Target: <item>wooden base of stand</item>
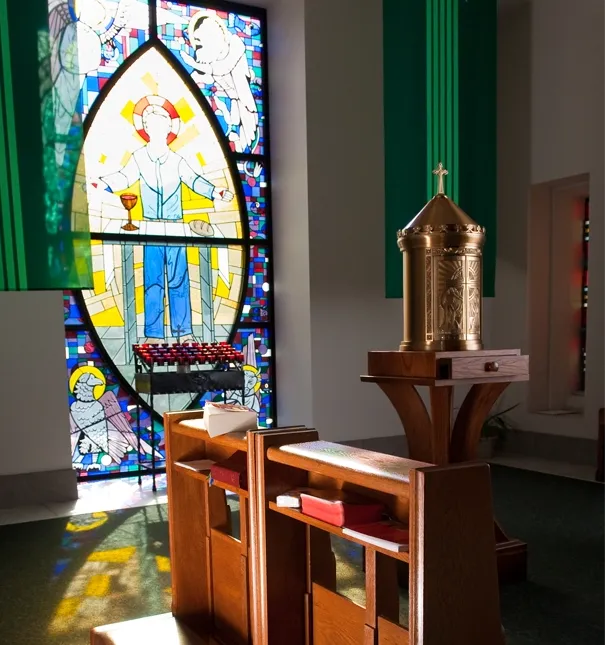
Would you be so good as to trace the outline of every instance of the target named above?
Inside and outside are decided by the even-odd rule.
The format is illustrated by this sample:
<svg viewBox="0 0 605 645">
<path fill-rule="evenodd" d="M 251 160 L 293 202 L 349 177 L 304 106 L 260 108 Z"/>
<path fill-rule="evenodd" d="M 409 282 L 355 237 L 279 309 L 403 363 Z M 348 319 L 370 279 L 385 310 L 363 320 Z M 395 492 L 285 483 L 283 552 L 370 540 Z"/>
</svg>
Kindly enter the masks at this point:
<svg viewBox="0 0 605 645">
<path fill-rule="evenodd" d="M 445 465 L 476 460 L 478 446 L 485 421 L 495 403 L 511 382 L 529 380 L 528 357 L 521 355 L 519 350 L 478 350 L 478 351 L 432 352 L 399 351 L 393 352 L 368 352 L 368 375 L 361 376 L 362 381 L 376 383 L 386 395 L 397 412 L 405 432 L 411 459 L 441 465 Z M 509 538 L 496 522 L 496 535 L 499 578 L 501 583 L 517 582 L 527 579 L 527 545 L 517 540 Z M 454 420 L 453 415 L 454 387 L 458 385 L 471 386 Z M 422 385 L 429 388 L 428 410 L 418 390 Z"/>
<path fill-rule="evenodd" d="M 527 544 L 519 540 L 510 538 L 504 531 L 497 521 L 495 521 L 496 548 L 499 582 L 503 584 L 523 582 L 527 579 Z"/>
<path fill-rule="evenodd" d="M 512 584 L 520 582 L 524 582 L 527 578 L 527 544 L 518 540 L 509 540 L 505 542 L 501 542 L 496 545 L 496 552 L 498 571 L 498 575 L 500 584 Z"/>
<path fill-rule="evenodd" d="M 501 585 L 514 584 L 526 581 L 527 577 L 527 573 L 528 553 L 527 544 L 519 540 L 514 539 L 510 539 L 496 544 L 496 553 L 498 576 L 498 580 Z M 407 587 L 409 578 L 409 566 L 405 563 L 398 563 L 398 582 L 403 588 Z"/>
</svg>

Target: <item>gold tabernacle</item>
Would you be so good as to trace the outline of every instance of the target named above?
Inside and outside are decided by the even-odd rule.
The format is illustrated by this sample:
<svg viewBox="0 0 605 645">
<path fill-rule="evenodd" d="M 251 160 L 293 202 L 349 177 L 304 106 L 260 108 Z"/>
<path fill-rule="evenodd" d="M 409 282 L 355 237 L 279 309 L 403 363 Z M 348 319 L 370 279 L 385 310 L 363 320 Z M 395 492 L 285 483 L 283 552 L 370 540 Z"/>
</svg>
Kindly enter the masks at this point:
<svg viewBox="0 0 605 645">
<path fill-rule="evenodd" d="M 405 228 L 397 233 L 398 245 L 403 253 L 404 286 L 403 303 L 404 311 L 402 351 L 450 351 L 482 349 L 482 250 L 485 239 L 485 230 L 456 205 L 444 192 L 444 177 L 448 172 L 440 162 L 434 173 L 438 179 L 438 192 Z"/>
</svg>

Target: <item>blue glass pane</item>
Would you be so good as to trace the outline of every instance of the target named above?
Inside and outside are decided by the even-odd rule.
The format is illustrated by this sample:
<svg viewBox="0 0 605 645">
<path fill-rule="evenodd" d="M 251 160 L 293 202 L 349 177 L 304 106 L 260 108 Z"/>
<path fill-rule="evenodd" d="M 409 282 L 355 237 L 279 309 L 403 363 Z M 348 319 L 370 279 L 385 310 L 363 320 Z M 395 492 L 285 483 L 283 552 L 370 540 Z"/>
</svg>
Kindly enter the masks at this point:
<svg viewBox="0 0 605 645">
<path fill-rule="evenodd" d="M 267 235 L 266 227 L 267 223 L 267 216 L 266 212 L 267 204 L 267 190 L 266 175 L 264 165 L 258 162 L 238 162 L 238 167 L 240 174 L 247 207 L 249 227 L 249 234 L 251 239 L 265 239 Z"/>
<path fill-rule="evenodd" d="M 64 320 L 66 327 L 82 325 L 83 323 L 83 318 L 78 304 L 72 291 L 65 291 L 63 295 L 64 311 Z"/>
</svg>

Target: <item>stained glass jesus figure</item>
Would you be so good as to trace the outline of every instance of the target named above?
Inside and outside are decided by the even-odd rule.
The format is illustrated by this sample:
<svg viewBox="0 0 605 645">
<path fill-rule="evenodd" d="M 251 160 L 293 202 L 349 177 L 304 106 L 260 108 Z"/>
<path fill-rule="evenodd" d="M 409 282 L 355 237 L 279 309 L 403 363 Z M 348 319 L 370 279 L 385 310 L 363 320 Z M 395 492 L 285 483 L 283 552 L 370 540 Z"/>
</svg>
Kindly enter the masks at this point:
<svg viewBox="0 0 605 645">
<path fill-rule="evenodd" d="M 194 192 L 211 200 L 231 201 L 234 194 L 225 189 L 216 187 L 193 169 L 183 157 L 169 147 L 169 143 L 176 137 L 175 116 L 179 118 L 173 105 L 165 100 L 158 101 L 158 97 L 146 97 L 147 103 L 141 114 L 142 120 L 142 130 L 147 144 L 135 151 L 122 169 L 100 178 L 110 192 L 127 190 L 140 180 L 140 188 L 143 218 L 148 220 L 183 221 L 181 187 L 183 183 Z M 164 319 L 165 281 L 167 285 L 172 336 L 182 341 L 193 340 L 190 286 L 186 247 L 180 246 L 161 246 L 145 244 L 143 259 L 145 326 L 145 336 L 149 339 L 165 339 Z"/>
</svg>

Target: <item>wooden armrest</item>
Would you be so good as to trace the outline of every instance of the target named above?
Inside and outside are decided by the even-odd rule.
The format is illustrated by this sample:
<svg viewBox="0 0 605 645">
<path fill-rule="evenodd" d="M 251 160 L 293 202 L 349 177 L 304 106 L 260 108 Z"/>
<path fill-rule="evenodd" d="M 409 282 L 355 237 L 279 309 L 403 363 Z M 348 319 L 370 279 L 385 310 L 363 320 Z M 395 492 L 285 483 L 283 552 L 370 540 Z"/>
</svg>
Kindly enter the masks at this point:
<svg viewBox="0 0 605 645">
<path fill-rule="evenodd" d="M 338 469 L 343 479 L 384 492 L 401 494 L 401 484 L 408 485 L 411 470 L 430 466 L 430 464 L 375 452 L 341 444 L 323 441 L 316 441 L 286 445 L 279 448 L 270 448 L 267 453 L 267 458 L 272 461 L 336 477 Z"/>
</svg>

